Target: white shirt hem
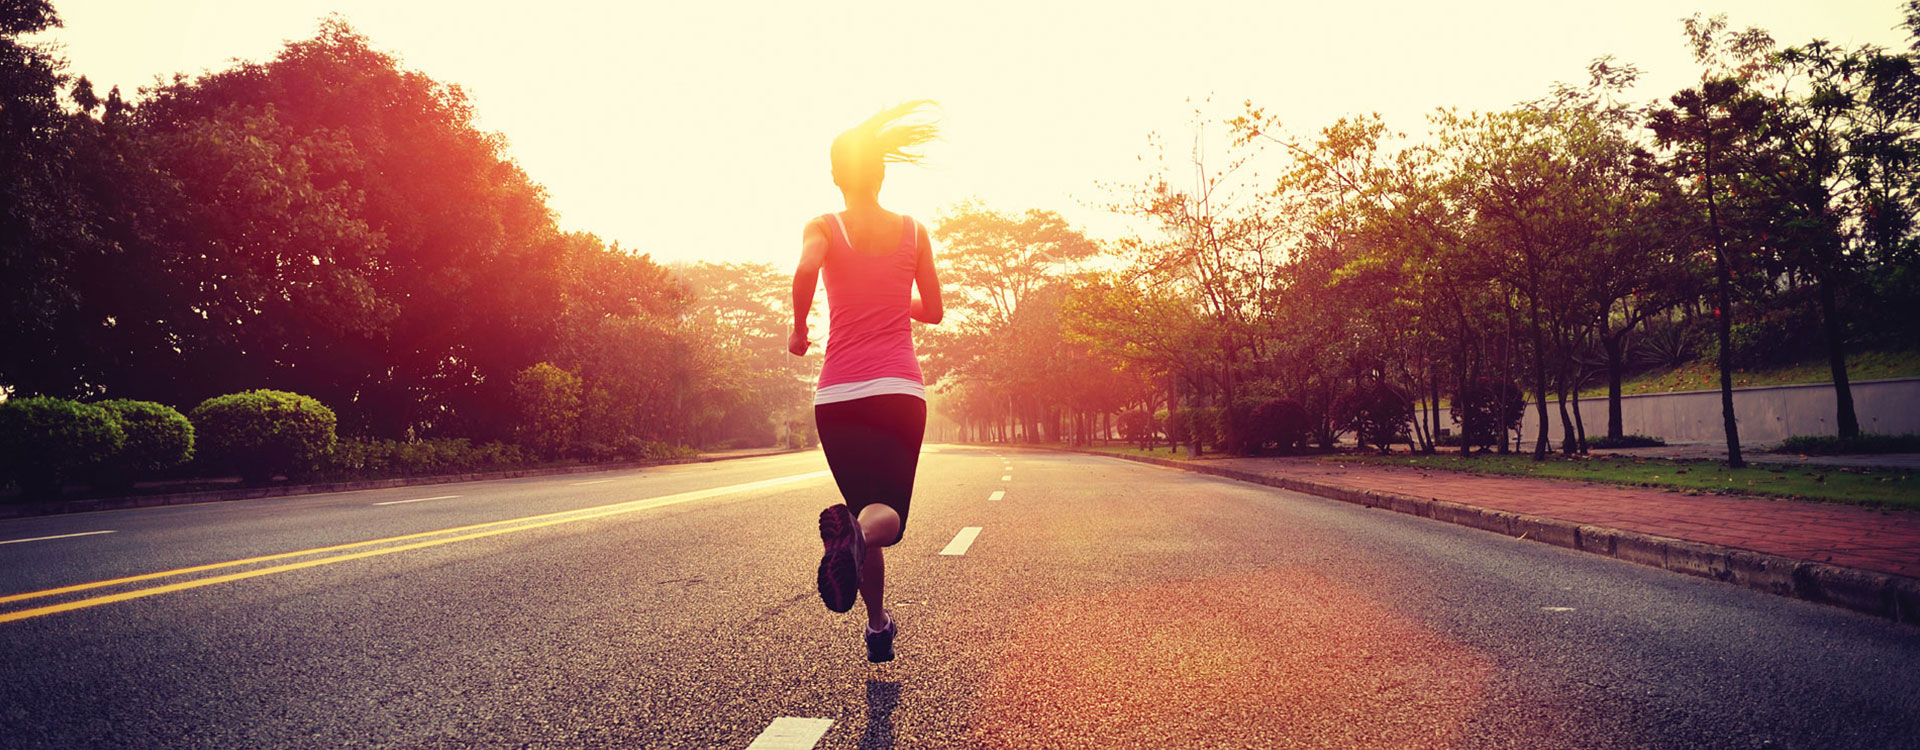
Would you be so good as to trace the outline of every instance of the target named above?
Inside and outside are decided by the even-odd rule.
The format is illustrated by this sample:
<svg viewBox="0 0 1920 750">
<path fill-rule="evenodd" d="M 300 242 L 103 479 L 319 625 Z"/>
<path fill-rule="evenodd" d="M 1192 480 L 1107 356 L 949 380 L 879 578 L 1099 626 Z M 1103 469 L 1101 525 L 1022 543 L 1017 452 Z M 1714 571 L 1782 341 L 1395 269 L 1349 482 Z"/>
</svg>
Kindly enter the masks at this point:
<svg viewBox="0 0 1920 750">
<path fill-rule="evenodd" d="M 895 377 L 883 377 L 875 379 L 822 386 L 817 389 L 814 399 L 814 405 L 819 405 L 847 401 L 874 396 L 893 394 L 910 395 L 925 400 L 925 388 L 922 383 L 910 379 Z"/>
</svg>

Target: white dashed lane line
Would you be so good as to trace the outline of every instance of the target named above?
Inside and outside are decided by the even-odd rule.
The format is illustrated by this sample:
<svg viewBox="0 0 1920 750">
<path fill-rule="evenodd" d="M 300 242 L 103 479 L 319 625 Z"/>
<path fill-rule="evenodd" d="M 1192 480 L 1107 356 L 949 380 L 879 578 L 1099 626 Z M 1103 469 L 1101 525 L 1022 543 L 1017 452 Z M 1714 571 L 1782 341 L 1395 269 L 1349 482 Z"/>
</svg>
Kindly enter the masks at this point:
<svg viewBox="0 0 1920 750">
<path fill-rule="evenodd" d="M 989 501 L 998 501 L 1003 499 L 1005 495 L 1005 490 L 995 490 L 988 498 Z"/>
<path fill-rule="evenodd" d="M 421 502 L 436 500 L 451 499 L 461 497 L 460 495 L 447 495 L 443 496 L 438 496 L 405 500 L 390 501 L 373 503 L 376 506 L 380 506 Z"/>
<path fill-rule="evenodd" d="M 1002 476 L 1001 481 L 1010 481 L 1012 477 L 1011 477 L 1010 473 Z"/>
<path fill-rule="evenodd" d="M 980 534 L 982 527 L 964 527 L 949 544 L 938 554 L 943 555 L 959 556 L 965 554 Z"/>
<path fill-rule="evenodd" d="M 747 746 L 747 750 L 809 750 L 814 747 L 832 725 L 832 719 L 789 717 L 780 717 L 773 720 L 770 725 Z"/>
<path fill-rule="evenodd" d="M 29 542 L 52 540 L 96 535 L 116 533 L 113 529 L 96 531 L 28 538 L 0 541 L 0 545 Z"/>
</svg>

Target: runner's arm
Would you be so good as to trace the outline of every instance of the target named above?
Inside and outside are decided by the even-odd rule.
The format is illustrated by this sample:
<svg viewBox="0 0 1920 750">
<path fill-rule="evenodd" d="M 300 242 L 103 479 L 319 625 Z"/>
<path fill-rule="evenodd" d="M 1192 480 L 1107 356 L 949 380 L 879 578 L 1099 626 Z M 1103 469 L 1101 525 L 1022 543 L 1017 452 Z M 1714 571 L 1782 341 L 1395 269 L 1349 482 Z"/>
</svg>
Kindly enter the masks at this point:
<svg viewBox="0 0 1920 750">
<path fill-rule="evenodd" d="M 910 301 L 909 313 L 912 318 L 928 324 L 938 324 L 945 317 L 941 291 L 930 240 L 925 229 L 916 223 L 918 234 L 917 241 L 919 256 L 916 275 L 917 296 Z"/>
<path fill-rule="evenodd" d="M 808 222 L 803 232 L 803 241 L 801 257 L 795 272 L 792 289 L 794 318 L 789 340 L 789 352 L 797 356 L 803 356 L 810 345 L 807 322 L 817 285 L 819 272 L 824 262 L 828 243 L 825 227 L 819 218 Z"/>
</svg>

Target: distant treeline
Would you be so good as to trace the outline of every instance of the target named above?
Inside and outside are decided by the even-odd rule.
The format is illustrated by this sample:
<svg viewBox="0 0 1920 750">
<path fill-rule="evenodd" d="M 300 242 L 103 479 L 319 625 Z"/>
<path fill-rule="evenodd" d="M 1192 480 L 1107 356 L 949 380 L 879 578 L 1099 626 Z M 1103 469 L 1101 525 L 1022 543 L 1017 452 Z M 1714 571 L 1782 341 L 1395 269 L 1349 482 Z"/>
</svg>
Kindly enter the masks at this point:
<svg viewBox="0 0 1920 750">
<path fill-rule="evenodd" d="M 781 320 L 767 308 L 782 285 L 767 269 L 671 269 L 588 234 L 560 232 L 542 189 L 505 155 L 503 138 L 475 128 L 473 107 L 460 89 L 406 69 L 337 18 L 265 63 L 242 62 L 199 77 L 175 76 L 131 99 L 117 89 L 102 94 L 44 50 L 19 37 L 58 24 L 50 4 L 29 0 L 0 14 L 0 385 L 9 395 L 155 401 L 184 410 L 212 396 L 268 387 L 314 397 L 338 414 L 341 434 L 373 438 L 446 437 L 511 440 L 530 418 L 565 417 L 558 439 L 596 451 L 636 440 L 698 445 L 773 443 L 804 395 L 803 364 L 780 360 Z M 553 404 L 516 402 L 535 380 L 553 386 Z"/>
<path fill-rule="evenodd" d="M 1546 454 L 1548 420 L 1560 420 L 1566 453 L 1585 451 L 1589 432 L 1626 440 L 1616 405 L 1626 373 L 1708 359 L 1723 373 L 1825 355 L 1840 403 L 1834 422 L 1841 436 L 1859 433 L 1844 362 L 1863 348 L 1920 350 L 1920 248 L 1913 221 L 1920 202 L 1920 59 L 1912 50 L 1845 49 L 1819 41 L 1783 48 L 1764 32 L 1696 16 L 1683 25 L 1701 73 L 1698 84 L 1646 104 L 1624 99 L 1638 72 L 1609 58 L 1594 62 L 1587 84 L 1558 86 L 1538 99 L 1495 113 L 1437 112 L 1429 142 L 1407 143 L 1376 116 L 1342 119 L 1307 137 L 1296 136 L 1254 102 L 1225 122 L 1195 124 L 1216 140 L 1161 144 L 1159 168 L 1113 206 L 1137 219 L 1138 236 L 1099 248 L 1045 212 L 1016 216 L 962 206 L 937 233 L 962 285 L 957 321 L 930 345 L 937 408 L 975 439 L 1084 440 L 1113 432 L 1255 452 L 1355 434 L 1363 444 L 1510 448 L 1524 406 L 1536 455 Z M 1566 402 L 1585 386 L 1609 382 L 1615 408 L 1606 425 L 1586 425 Z M 1907 26 L 1920 50 L 1920 2 L 1907 2 Z M 1738 428 L 1727 396 L 1727 437 Z"/>
</svg>

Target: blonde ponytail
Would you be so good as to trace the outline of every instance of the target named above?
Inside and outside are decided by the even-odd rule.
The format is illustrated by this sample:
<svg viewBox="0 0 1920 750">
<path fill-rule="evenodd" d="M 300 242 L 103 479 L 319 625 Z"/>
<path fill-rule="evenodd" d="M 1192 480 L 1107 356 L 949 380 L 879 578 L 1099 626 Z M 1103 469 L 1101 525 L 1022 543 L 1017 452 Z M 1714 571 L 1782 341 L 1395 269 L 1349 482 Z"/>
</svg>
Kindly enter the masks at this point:
<svg viewBox="0 0 1920 750">
<path fill-rule="evenodd" d="M 923 163 L 925 155 L 911 149 L 938 138 L 939 127 L 932 122 L 903 123 L 899 121 L 914 115 L 923 107 L 938 105 L 931 100 L 915 100 L 882 110 L 858 125 L 843 132 L 834 139 L 830 154 L 836 183 L 846 188 L 876 188 L 884 175 L 884 164 L 889 163 Z"/>
</svg>

